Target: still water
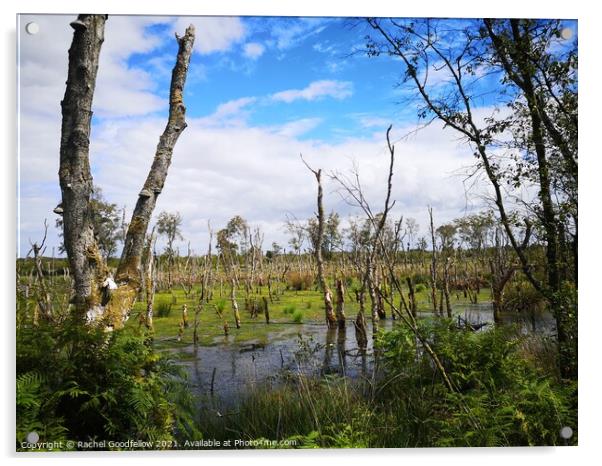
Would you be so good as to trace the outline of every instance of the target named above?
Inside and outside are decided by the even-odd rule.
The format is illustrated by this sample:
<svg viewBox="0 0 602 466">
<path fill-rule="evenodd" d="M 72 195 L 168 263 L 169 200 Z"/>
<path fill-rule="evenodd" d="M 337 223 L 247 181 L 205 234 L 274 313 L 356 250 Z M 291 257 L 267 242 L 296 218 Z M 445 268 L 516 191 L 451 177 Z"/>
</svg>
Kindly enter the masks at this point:
<svg viewBox="0 0 602 466">
<path fill-rule="evenodd" d="M 252 340 L 242 343 L 234 342 L 225 337 L 216 338 L 213 346 L 190 346 L 182 350 L 187 354 L 182 363 L 188 369 L 195 392 L 203 399 L 225 406 L 236 404 L 241 395 L 256 387 L 267 387 L 281 383 L 281 376 L 285 370 L 317 375 L 338 374 L 354 379 L 374 377 L 374 367 L 372 353 L 372 340 L 370 336 L 366 352 L 358 351 L 353 323 L 349 319 L 345 330 L 327 329 L 323 322 L 298 324 L 286 323 L 272 323 L 268 335 L 260 340 Z M 555 323 L 551 314 L 545 313 L 513 314 L 502 315 L 502 322 L 516 324 L 523 333 L 555 334 Z M 486 323 L 485 328 L 493 323 L 493 312 L 491 304 L 459 305 L 454 310 L 454 318 L 476 325 Z M 379 327 L 384 330 L 391 329 L 396 320 L 380 320 Z M 245 325 L 266 327 L 264 323 L 244 323 Z M 368 330 L 371 334 L 371 324 L 368 319 Z M 421 313 L 424 317 L 429 313 Z"/>
</svg>

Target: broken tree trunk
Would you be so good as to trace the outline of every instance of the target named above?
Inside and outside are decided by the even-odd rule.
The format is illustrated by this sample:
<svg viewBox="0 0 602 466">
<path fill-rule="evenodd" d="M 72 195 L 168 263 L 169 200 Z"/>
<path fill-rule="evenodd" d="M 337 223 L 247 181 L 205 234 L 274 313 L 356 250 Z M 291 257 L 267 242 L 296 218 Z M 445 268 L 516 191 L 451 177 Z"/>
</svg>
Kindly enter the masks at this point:
<svg viewBox="0 0 602 466">
<path fill-rule="evenodd" d="M 365 316 L 365 294 L 363 289 L 359 291 L 358 295 L 359 311 L 355 320 L 354 323 L 356 339 L 358 346 L 361 350 L 365 350 L 367 346 L 368 339 L 367 338 L 367 332 L 366 328 L 367 326 Z"/>
<path fill-rule="evenodd" d="M 68 75 L 65 94 L 61 103 L 62 113 L 59 178 L 62 196 L 62 207 L 64 244 L 73 278 L 73 295 L 71 301 L 77 314 L 83 318 L 89 309 L 100 304 L 101 296 L 98 284 L 103 282 L 107 271 L 94 236 L 90 198 L 93 188 L 93 183 L 89 161 L 89 151 L 93 96 L 95 88 L 101 46 L 104 40 L 104 30 L 106 15 L 79 15 L 77 19 L 71 23 L 74 33 L 69 53 Z"/>
<path fill-rule="evenodd" d="M 231 292 L 230 294 L 231 304 L 233 312 L 236 328 L 239 329 L 241 324 L 239 310 L 236 298 L 236 281 L 233 277 L 231 280 Z"/>
<path fill-rule="evenodd" d="M 342 279 L 337 279 L 336 284 L 336 293 L 337 297 L 336 306 L 336 315 L 339 329 L 344 329 L 346 324 L 346 319 L 344 309 L 344 287 Z"/>
<path fill-rule="evenodd" d="M 37 308 L 34 314 L 33 322 L 35 326 L 38 324 L 38 317 L 40 314 L 47 321 L 52 321 L 53 315 L 52 302 L 43 272 L 42 257 L 44 253 L 48 227 L 46 220 L 44 222 L 44 236 L 40 244 L 35 243 L 31 243 L 31 253 L 32 251 L 34 256 L 36 287 L 36 293 Z"/>
<path fill-rule="evenodd" d="M 443 292 L 445 300 L 446 310 L 448 319 L 452 317 L 452 308 L 450 299 L 449 282 L 449 275 L 450 259 L 448 256 L 445 260 L 444 267 L 443 288 Z"/>
<path fill-rule="evenodd" d="M 146 181 L 138 199 L 125 239 L 123 252 L 117 271 L 116 280 L 119 286 L 113 292 L 109 301 L 104 303 L 102 298 L 109 274 L 106 264 L 100 253 L 94 235 L 90 205 L 92 182 L 89 159 L 89 140 L 92 114 L 91 110 L 101 45 L 104 39 L 104 27 L 107 15 L 79 15 L 77 20 L 71 23 L 75 31 L 69 54 L 69 68 L 65 96 L 62 102 L 62 121 L 59 178 L 62 194 L 64 241 L 74 282 L 74 293 L 72 301 L 78 314 L 90 321 L 103 320 L 108 327 L 117 328 L 123 326 L 142 286 L 141 262 L 147 228 L 159 194 L 164 184 L 175 143 L 186 125 L 183 91 L 194 40 L 194 27 L 190 26 L 183 37 L 176 36 L 179 47 L 171 82 L 169 116 L 167 124 L 158 144 L 154 160 Z"/>
<path fill-rule="evenodd" d="M 407 276 L 406 279 L 408 286 L 409 292 L 409 296 L 410 308 L 412 316 L 415 318 L 417 317 L 417 305 L 414 286 L 412 278 L 409 276 Z"/>
<path fill-rule="evenodd" d="M 433 214 L 432 209 L 430 206 L 428 209 L 430 221 L 430 229 L 432 245 L 432 253 L 430 270 L 431 298 L 434 312 L 437 313 L 437 269 L 436 248 L 435 231 L 433 221 Z"/>
<path fill-rule="evenodd" d="M 326 322 L 329 328 L 335 328 L 337 324 L 332 302 L 332 294 L 326 282 L 324 271 L 322 252 L 322 248 L 325 224 L 324 219 L 323 196 L 323 190 L 321 182 L 321 170 L 314 170 L 302 159 L 306 166 L 315 176 L 318 184 L 317 207 L 318 230 L 315 248 L 315 254 L 317 265 L 319 283 L 324 295 L 325 313 Z"/>
<path fill-rule="evenodd" d="M 107 317 L 114 326 L 121 326 L 134 303 L 137 291 L 140 285 L 140 260 L 145 236 L 157 199 L 163 188 L 171 161 L 174 147 L 180 135 L 187 125 L 185 121 L 185 107 L 183 101 L 183 92 L 195 35 L 194 26 L 190 25 L 187 29 L 183 37 L 175 36 L 178 43 L 178 52 L 175 65 L 172 74 L 170 90 L 170 102 L 168 122 L 158 144 L 152 166 L 137 201 L 127 232 L 121 259 L 117 270 L 116 279 L 119 287 L 107 310 Z"/>
<path fill-rule="evenodd" d="M 146 297 L 146 310 L 145 325 L 149 330 L 153 330 L 153 314 L 154 298 L 156 286 L 156 279 L 154 267 L 154 263 L 155 261 L 153 253 L 153 247 L 155 236 L 155 230 L 154 227 L 148 238 L 144 256 L 144 281 Z"/>
</svg>

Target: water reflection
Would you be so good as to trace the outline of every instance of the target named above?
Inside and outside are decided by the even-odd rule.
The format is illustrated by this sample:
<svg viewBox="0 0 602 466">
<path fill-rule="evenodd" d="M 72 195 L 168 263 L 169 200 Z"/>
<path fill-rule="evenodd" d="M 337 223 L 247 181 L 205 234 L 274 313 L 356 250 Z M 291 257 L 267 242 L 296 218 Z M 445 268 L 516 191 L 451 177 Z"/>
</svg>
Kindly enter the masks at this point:
<svg viewBox="0 0 602 466">
<path fill-rule="evenodd" d="M 240 344 L 231 340 L 218 342 L 213 346 L 195 348 L 191 346 L 185 349 L 190 356 L 188 361 L 183 363 L 187 366 L 196 391 L 200 394 L 210 395 L 213 377 L 215 395 L 220 397 L 222 402 L 232 404 L 246 391 L 255 386 L 266 383 L 275 385 L 282 382 L 280 378 L 283 369 L 306 374 L 339 374 L 353 378 L 371 378 L 374 373 L 373 339 L 369 337 L 365 349 L 359 348 L 356 339 L 346 337 L 354 334 L 354 326 L 351 318 L 344 329 L 329 329 L 322 323 L 309 323 L 298 325 L 270 325 L 273 329 L 260 341 L 251 341 Z M 517 324 L 523 333 L 534 332 L 548 334 L 555 333 L 555 324 L 552 315 L 545 313 L 501 314 L 502 322 Z M 472 324 L 486 323 L 493 326 L 493 311 L 491 305 L 478 304 L 458 307 L 454 311 L 454 319 L 458 316 Z M 379 321 L 379 331 L 385 331 L 400 323 L 388 319 Z M 263 326 L 263 323 L 248 323 L 252 325 Z M 429 313 L 418 313 L 425 317 Z"/>
</svg>

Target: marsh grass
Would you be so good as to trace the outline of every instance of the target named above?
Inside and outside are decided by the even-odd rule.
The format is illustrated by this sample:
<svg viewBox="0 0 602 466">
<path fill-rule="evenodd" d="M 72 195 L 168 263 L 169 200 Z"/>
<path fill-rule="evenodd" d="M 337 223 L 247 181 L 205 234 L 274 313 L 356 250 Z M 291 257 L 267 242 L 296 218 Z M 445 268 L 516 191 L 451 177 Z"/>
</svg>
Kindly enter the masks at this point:
<svg viewBox="0 0 602 466">
<path fill-rule="evenodd" d="M 557 380 L 537 365 L 551 349 L 541 345 L 538 358 L 524 358 L 524 351 L 528 346 L 542 343 L 520 335 L 512 328 L 472 332 L 456 329 L 452 322 L 444 319 L 426 320 L 420 324 L 422 330 L 438 353 L 458 390 L 450 394 L 440 379 L 426 355 L 417 350 L 416 342 L 404 327 L 396 326 L 393 330 L 382 333 L 377 342 L 381 369 L 373 383 L 363 380 L 351 380 L 335 375 L 315 377 L 289 372 L 281 385 L 258 387 L 247 393 L 230 415 L 217 417 L 209 412 L 204 413 L 201 428 L 207 438 L 289 440 L 291 447 L 304 448 L 478 446 L 558 445 L 565 443 L 559 436 L 560 429 L 567 424 L 576 431 L 576 384 Z M 577 434 L 569 442 L 577 444 Z"/>
</svg>

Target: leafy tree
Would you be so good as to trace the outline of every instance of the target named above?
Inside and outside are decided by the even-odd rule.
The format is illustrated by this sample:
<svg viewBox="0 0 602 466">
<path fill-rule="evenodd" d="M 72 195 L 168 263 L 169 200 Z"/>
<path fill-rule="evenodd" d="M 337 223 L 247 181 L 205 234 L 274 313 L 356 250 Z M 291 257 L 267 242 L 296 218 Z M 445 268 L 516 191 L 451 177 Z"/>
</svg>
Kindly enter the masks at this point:
<svg viewBox="0 0 602 466">
<path fill-rule="evenodd" d="M 175 241 L 179 239 L 183 239 L 181 232 L 182 219 L 179 212 L 171 213 L 164 211 L 159 214 L 157 222 L 157 234 L 166 236 L 167 244 L 165 248 L 165 253 L 168 259 L 168 285 L 170 289 L 172 285 L 172 271 L 176 253 L 174 246 Z"/>
<path fill-rule="evenodd" d="M 342 246 L 342 236 L 339 230 L 340 224 L 340 216 L 335 212 L 331 212 L 326 219 L 324 225 L 324 236 L 322 242 L 322 253 L 325 259 L 330 259 L 333 252 Z M 312 250 L 315 251 L 317 241 L 318 227 L 318 222 L 316 218 L 309 218 L 305 227 L 312 246 Z"/>
<path fill-rule="evenodd" d="M 249 226 L 247 221 L 238 215 L 229 220 L 225 228 L 218 231 L 216 236 L 217 242 L 217 248 L 224 257 L 232 259 L 236 256 L 237 253 L 245 254 L 247 252 L 249 245 Z"/>
<path fill-rule="evenodd" d="M 522 271 L 534 288 L 546 298 L 555 317 L 559 344 L 559 364 L 564 376 L 575 378 L 577 365 L 576 302 L 565 292 L 568 279 L 569 288 L 576 286 L 577 272 L 577 75 L 577 40 L 562 40 L 564 29 L 571 26 L 562 20 L 499 19 L 465 20 L 459 28 L 445 19 L 405 20 L 370 18 L 366 21 L 375 33 L 367 38 L 366 51 L 369 56 L 387 55 L 395 57 L 403 68 L 403 83 L 413 87 L 407 98 L 418 104 L 418 116 L 427 122 L 438 120 L 464 138 L 477 160 L 477 168 L 483 171 L 491 185 L 500 221 L 519 260 Z M 507 204 L 506 187 L 535 186 L 536 196 L 526 201 L 525 222 L 541 225 L 546 261 L 544 280 L 535 273 L 529 253 L 529 237 L 517 238 Z M 499 154 L 514 152 L 514 160 L 509 160 Z M 485 116 L 479 112 L 487 108 Z"/>
<path fill-rule="evenodd" d="M 118 244 L 122 241 L 122 232 L 121 213 L 116 204 L 108 202 L 103 196 L 101 188 L 95 185 L 90 198 L 89 206 L 91 213 L 90 217 L 96 240 L 99 248 L 105 260 L 114 256 L 117 251 Z M 58 236 L 63 238 L 63 219 L 61 215 L 56 219 L 55 226 L 59 231 Z M 60 253 L 66 253 L 64 243 L 61 242 L 58 248 Z"/>
<path fill-rule="evenodd" d="M 448 251 L 454 248 L 454 240 L 456 233 L 456 227 L 452 224 L 444 224 L 437 228 L 436 232 L 439 237 L 442 251 Z"/>
</svg>

